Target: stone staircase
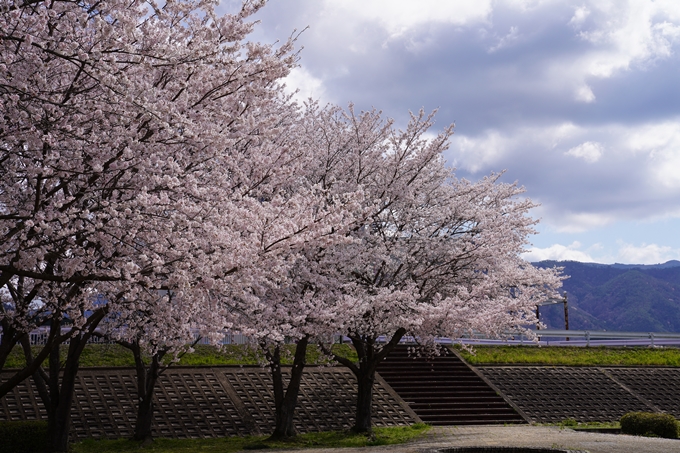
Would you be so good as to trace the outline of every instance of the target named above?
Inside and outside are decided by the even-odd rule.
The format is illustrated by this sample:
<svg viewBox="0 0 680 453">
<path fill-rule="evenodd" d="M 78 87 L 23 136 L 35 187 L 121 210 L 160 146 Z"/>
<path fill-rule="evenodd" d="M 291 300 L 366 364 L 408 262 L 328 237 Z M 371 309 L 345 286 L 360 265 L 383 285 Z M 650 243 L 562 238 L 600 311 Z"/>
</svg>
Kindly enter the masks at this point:
<svg viewBox="0 0 680 453">
<path fill-rule="evenodd" d="M 479 376 L 447 348 L 442 348 L 439 356 L 432 358 L 409 356 L 407 345 L 398 345 L 380 365 L 377 370 L 380 375 L 398 394 L 425 423 L 436 425 L 467 425 L 525 423 L 523 418 Z"/>
</svg>

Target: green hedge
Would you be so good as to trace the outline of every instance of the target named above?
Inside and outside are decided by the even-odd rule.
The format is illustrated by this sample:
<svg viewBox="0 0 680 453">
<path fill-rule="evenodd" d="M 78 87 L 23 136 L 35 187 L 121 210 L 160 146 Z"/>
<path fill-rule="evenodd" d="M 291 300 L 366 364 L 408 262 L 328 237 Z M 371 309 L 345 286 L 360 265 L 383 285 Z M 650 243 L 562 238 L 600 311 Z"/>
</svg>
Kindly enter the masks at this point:
<svg viewBox="0 0 680 453">
<path fill-rule="evenodd" d="M 626 434 L 649 436 L 655 436 L 667 438 L 678 438 L 678 423 L 673 416 L 667 414 L 640 412 L 631 412 L 626 414 L 620 419 L 621 431 Z"/>
<path fill-rule="evenodd" d="M 46 440 L 47 436 L 47 423 L 40 421 L 15 421 L 11 422 L 0 422 L 0 453 L 33 453 L 45 451 L 47 446 Z"/>
</svg>

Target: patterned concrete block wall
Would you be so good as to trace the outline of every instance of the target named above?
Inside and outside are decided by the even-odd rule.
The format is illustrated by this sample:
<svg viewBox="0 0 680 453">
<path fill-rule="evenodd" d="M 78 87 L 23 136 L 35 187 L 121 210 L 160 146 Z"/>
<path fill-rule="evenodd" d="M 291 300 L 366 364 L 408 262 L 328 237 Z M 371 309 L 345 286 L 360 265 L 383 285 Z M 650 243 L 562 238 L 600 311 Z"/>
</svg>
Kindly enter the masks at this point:
<svg viewBox="0 0 680 453">
<path fill-rule="evenodd" d="M 629 411 L 652 411 L 669 413 L 680 419 L 680 368 L 549 367 L 527 366 L 485 366 L 477 369 L 534 422 L 554 424 L 570 417 L 583 422 L 594 421 L 607 422 L 616 420 Z M 154 434 L 158 437 L 220 437 L 272 432 L 274 407 L 269 375 L 266 370 L 258 367 L 206 367 L 202 368 L 171 368 L 163 374 L 156 392 Z M 134 369 L 81 369 L 76 388 L 73 410 L 73 433 L 76 438 L 119 438 L 132 436 L 136 405 L 136 393 Z M 346 429 L 352 425 L 356 387 L 354 376 L 343 367 L 309 368 L 304 373 L 295 426 L 302 432 Z M 374 398 L 374 420 L 377 426 L 404 425 L 420 421 L 413 410 L 378 376 Z M 46 419 L 46 413 L 29 379 L 0 401 L 0 420 Z M 9 373 L 3 372 L 0 379 L 5 379 Z"/>
<path fill-rule="evenodd" d="M 349 429 L 353 424 L 356 399 L 356 388 L 355 379 L 351 372 L 342 368 L 310 368 L 304 374 L 296 414 L 296 428 L 300 432 L 323 431 Z M 263 432 L 272 432 L 274 425 L 274 398 L 271 389 L 271 379 L 265 370 L 255 368 L 226 374 L 239 399 L 243 404 L 245 411 L 251 414 L 255 425 Z M 376 426 L 394 426 L 415 423 L 417 417 L 382 380 L 377 379 L 373 402 L 374 422 Z"/>
<path fill-rule="evenodd" d="M 607 422 L 618 421 L 623 414 L 633 411 L 666 412 L 680 418 L 680 368 L 651 368 L 573 367 L 509 366 L 485 366 L 478 368 L 506 397 L 516 404 L 533 422 L 546 423 L 560 422 L 567 418 L 573 418 L 580 422 Z"/>
<path fill-rule="evenodd" d="M 175 438 L 198 437 L 216 437 L 268 433 L 273 429 L 274 404 L 270 378 L 266 370 L 258 367 L 206 367 L 202 368 L 170 368 L 161 377 L 156 392 L 153 432 L 155 436 Z M 79 372 L 73 407 L 72 431 L 76 438 L 123 438 L 132 436 L 136 407 L 136 391 L 134 369 L 84 369 Z M 304 373 L 297 414 L 296 425 L 300 432 L 346 429 L 353 423 L 356 386 L 354 378 L 347 369 L 330 367 L 321 368 L 310 367 Z M 374 400 L 375 425 L 380 426 L 407 425 L 420 420 L 382 380 L 378 378 Z M 30 379 L 1 400 L 0 420 L 46 419 L 46 415 Z"/>
<path fill-rule="evenodd" d="M 680 368 L 641 368 L 639 369 L 611 369 L 607 370 L 612 377 L 638 395 L 650 404 L 653 408 L 673 415 L 675 418 L 680 419 Z"/>
</svg>

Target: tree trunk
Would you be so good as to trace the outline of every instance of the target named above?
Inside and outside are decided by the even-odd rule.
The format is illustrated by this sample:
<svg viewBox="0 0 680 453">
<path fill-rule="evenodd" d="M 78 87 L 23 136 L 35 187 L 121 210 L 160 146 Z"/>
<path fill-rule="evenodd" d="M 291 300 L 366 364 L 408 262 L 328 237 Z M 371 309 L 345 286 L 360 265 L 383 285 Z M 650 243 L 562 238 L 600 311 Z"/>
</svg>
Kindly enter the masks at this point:
<svg viewBox="0 0 680 453">
<path fill-rule="evenodd" d="M 30 376 L 35 374 L 54 349 L 58 347 L 78 331 L 71 329 L 66 335 L 61 335 L 61 328 L 60 321 L 62 313 L 58 310 L 51 312 L 50 319 L 50 332 L 44 346 L 31 363 L 16 373 L 0 385 L 0 398 L 3 397 Z M 106 307 L 95 311 L 90 317 L 86 323 L 86 330 L 79 333 L 85 334 L 89 338 L 96 327 L 106 314 Z M 61 302 L 66 303 L 78 294 L 81 288 L 80 283 L 72 286 L 65 298 Z M 26 298 L 31 301 L 35 297 L 38 287 L 34 287 Z M 19 337 L 18 338 L 14 341 L 18 341 Z"/>
<path fill-rule="evenodd" d="M 153 401 L 155 386 L 160 375 L 161 363 L 162 358 L 166 352 L 162 350 L 153 355 L 151 363 L 147 369 L 144 363 L 140 346 L 137 340 L 129 343 L 118 342 L 132 350 L 135 361 L 137 380 L 138 406 L 133 440 L 148 443 L 153 441 L 152 431 L 153 413 Z"/>
<path fill-rule="evenodd" d="M 50 355 L 50 404 L 48 410 L 48 442 L 49 450 L 53 452 L 67 452 L 71 417 L 71 407 L 76 377 L 79 365 L 79 345 L 83 340 L 81 334 L 71 338 L 67 359 L 60 379 L 60 351 L 58 346 L 53 349 Z"/>
<path fill-rule="evenodd" d="M 145 443 L 149 443 L 153 441 L 152 431 L 153 413 L 153 393 L 144 396 L 139 402 L 134 431 L 133 440 Z"/>
<path fill-rule="evenodd" d="M 49 395 L 50 403 L 47 408 L 48 418 L 48 429 L 47 433 L 48 451 L 53 452 L 67 452 L 71 417 L 71 408 L 73 399 L 75 383 L 79 366 L 79 360 L 84 348 L 98 324 L 104 317 L 107 312 L 104 308 L 93 313 L 88 319 L 86 329 L 72 335 L 65 364 L 62 371 L 60 360 L 60 346 L 58 341 L 50 353 L 49 362 Z M 58 319 L 53 321 L 50 329 L 61 329 Z"/>
<path fill-rule="evenodd" d="M 154 410 L 153 401 L 156 385 L 161 374 L 170 365 L 163 365 L 162 361 L 164 357 L 171 349 L 167 347 L 162 347 L 157 350 L 151 358 L 151 363 L 147 366 L 142 355 L 142 349 L 140 345 L 140 337 L 130 341 L 117 340 L 116 343 L 128 349 L 132 352 L 135 361 L 135 365 L 137 382 L 137 399 L 138 403 L 134 434 L 131 440 L 140 441 L 145 444 L 149 443 L 153 441 L 152 430 L 153 414 Z M 200 340 L 199 336 L 190 347 L 195 346 Z"/>
<path fill-rule="evenodd" d="M 0 398 L 4 397 L 7 394 L 23 381 L 35 373 L 54 348 L 59 348 L 59 344 L 67 337 L 60 337 L 59 330 L 51 329 L 50 334 L 45 345 L 34 359 L 31 364 L 18 371 L 8 379 L 0 384 Z"/>
<path fill-rule="evenodd" d="M 48 447 L 50 452 L 68 452 L 68 446 L 71 416 L 70 409 L 66 405 L 72 404 L 72 394 L 68 395 L 64 393 L 59 394 L 63 397 L 57 399 L 57 403 L 52 402 L 50 410 L 48 413 Z M 63 390 L 68 391 L 65 387 Z"/>
<path fill-rule="evenodd" d="M 272 440 L 287 439 L 295 436 L 296 432 L 294 425 L 294 418 L 302 375 L 304 370 L 306 354 L 309 338 L 310 337 L 306 336 L 298 341 L 295 351 L 294 361 L 289 382 L 284 393 L 283 386 L 283 378 L 280 363 L 280 353 L 279 346 L 277 346 L 270 358 L 270 367 L 272 374 L 274 387 L 275 405 L 275 429 L 269 439 Z"/>
<path fill-rule="evenodd" d="M 38 393 L 43 403 L 44 407 L 48 407 L 50 403 L 49 393 L 47 387 L 47 383 L 49 379 L 42 367 L 38 367 L 36 371 L 33 373 L 32 377 Z M 31 366 L 34 360 L 30 343 L 30 339 L 28 334 L 24 334 L 20 340 L 24 353 L 27 368 Z"/>
<path fill-rule="evenodd" d="M 0 338 L 0 372 L 4 367 L 4 365 L 8 357 L 17 341 L 17 334 L 16 329 L 10 326 L 10 324 L 7 320 L 3 319 L 0 323 L 0 327 L 2 330 L 2 334 Z"/>
<path fill-rule="evenodd" d="M 355 423 L 351 431 L 358 433 L 370 433 L 372 429 L 372 393 L 375 380 L 375 374 L 377 367 L 399 342 L 407 331 L 400 327 L 393 335 L 389 342 L 382 347 L 380 351 L 376 351 L 375 336 L 349 335 L 360 361 L 356 364 L 344 357 L 333 354 L 334 359 L 351 370 L 356 377 L 358 386 L 357 401 L 355 416 Z M 326 353 L 332 353 L 328 349 Z"/>
<path fill-rule="evenodd" d="M 370 433 L 372 429 L 372 400 L 373 388 L 375 380 L 375 367 L 365 367 L 370 369 L 360 371 L 360 376 L 357 376 L 358 385 L 357 402 L 355 417 L 355 423 L 351 431 L 357 433 Z"/>
<path fill-rule="evenodd" d="M 16 285 L 11 283 L 11 274 L 4 274 L 0 279 L 0 289 L 4 286 L 11 296 L 14 303 L 14 310 L 10 317 L 3 317 L 0 321 L 0 329 L 3 331 L 0 339 L 0 371 L 2 370 L 8 356 L 19 341 L 28 336 L 31 329 L 30 325 L 34 322 L 39 325 L 39 317 L 34 314 L 30 314 L 30 305 L 37 295 L 42 284 L 40 283 L 36 284 L 30 291 L 26 292 L 24 277 L 18 277 Z M 12 317 L 16 317 L 29 323 L 18 329 L 11 321 Z M 6 308 L 0 305 L 0 317 L 7 314 Z M 26 366 L 30 366 L 29 362 Z"/>
<path fill-rule="evenodd" d="M 16 343 L 14 329 L 11 325 L 8 318 L 3 318 L 0 322 L 0 327 L 2 330 L 2 335 L 0 335 L 0 371 L 2 371 L 7 358 Z M 3 272 L 0 275 L 0 288 L 4 287 L 11 279 L 13 275 L 11 273 Z M 5 315 L 5 309 L 0 303 L 0 315 Z"/>
</svg>

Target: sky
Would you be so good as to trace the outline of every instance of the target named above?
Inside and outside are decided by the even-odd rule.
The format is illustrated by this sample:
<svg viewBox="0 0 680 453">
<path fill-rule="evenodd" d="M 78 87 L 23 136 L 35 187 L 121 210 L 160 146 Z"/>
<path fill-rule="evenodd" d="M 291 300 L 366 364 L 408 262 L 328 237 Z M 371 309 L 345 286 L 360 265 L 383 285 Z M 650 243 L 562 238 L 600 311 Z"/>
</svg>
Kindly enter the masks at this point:
<svg viewBox="0 0 680 453">
<path fill-rule="evenodd" d="M 541 205 L 530 212 L 540 222 L 523 258 L 533 262 L 546 259 L 651 265 L 680 257 L 680 2 L 676 0 L 469 0 L 272 0 L 253 18 L 259 21 L 251 39 L 267 43 L 278 43 L 302 31 L 295 44 L 301 49 L 299 65 L 286 80 L 287 88 L 299 90 L 297 96 L 345 106 L 352 102 L 357 110 L 378 109 L 401 125 L 407 123 L 410 112 L 438 110 L 434 133 L 455 122 L 455 132 L 445 156 L 459 178 L 477 180 L 493 172 L 505 171 L 501 180 L 524 186 L 528 198 Z M 234 12 L 240 0 L 222 0 L 221 12 Z"/>
</svg>

